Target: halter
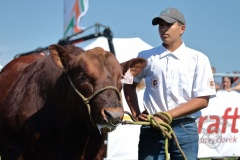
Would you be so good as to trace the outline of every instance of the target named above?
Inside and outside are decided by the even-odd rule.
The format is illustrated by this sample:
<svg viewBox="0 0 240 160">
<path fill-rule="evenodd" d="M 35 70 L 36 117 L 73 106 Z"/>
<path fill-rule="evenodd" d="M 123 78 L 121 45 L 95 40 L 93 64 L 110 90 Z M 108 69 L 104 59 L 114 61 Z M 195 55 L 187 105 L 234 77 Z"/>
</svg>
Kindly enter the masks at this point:
<svg viewBox="0 0 240 160">
<path fill-rule="evenodd" d="M 68 79 L 71 85 L 75 91 L 82 99 L 84 103 L 87 107 L 88 108 L 89 116 L 90 119 L 92 124 L 96 127 L 98 126 L 94 123 L 94 122 L 92 117 L 90 104 L 89 104 L 90 102 L 94 97 L 107 90 L 111 90 L 110 89 L 115 91 L 117 94 L 119 100 L 122 105 L 121 96 L 118 89 L 116 87 L 112 86 L 107 86 L 93 93 L 90 97 L 86 98 L 83 94 L 81 94 L 73 83 L 73 82 L 69 76 L 68 75 Z M 111 122 L 110 124 L 114 126 Z"/>
</svg>

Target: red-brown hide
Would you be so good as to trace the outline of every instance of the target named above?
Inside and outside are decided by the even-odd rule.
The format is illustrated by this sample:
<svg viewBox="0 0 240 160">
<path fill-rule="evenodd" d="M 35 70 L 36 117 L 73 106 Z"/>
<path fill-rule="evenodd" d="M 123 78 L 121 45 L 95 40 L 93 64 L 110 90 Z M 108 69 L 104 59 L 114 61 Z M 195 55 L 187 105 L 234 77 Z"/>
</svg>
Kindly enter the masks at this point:
<svg viewBox="0 0 240 160">
<path fill-rule="evenodd" d="M 32 62 L 41 58 L 45 56 L 44 55 L 36 53 L 33 54 L 19 57 L 15 59 L 14 59 L 10 62 L 1 70 L 0 75 L 0 80 L 1 84 L 5 84 L 4 85 L 0 85 L 0 91 L 2 96 L 0 96 L 0 104 L 1 104 L 5 97 L 3 96 L 9 94 L 7 93 L 13 84 L 17 80 L 23 69 L 25 67 Z M 13 72 L 10 72 L 11 71 Z"/>
<path fill-rule="evenodd" d="M 105 134 L 101 134 L 95 125 L 97 124 L 110 127 L 110 130 L 116 128 L 110 124 L 120 123 L 123 117 L 123 109 L 121 103 L 115 90 L 110 89 L 102 92 L 89 101 L 91 110 L 90 114 L 83 100 L 76 92 L 71 85 L 68 78 L 68 75 L 78 91 L 85 97 L 89 97 L 97 91 L 107 86 L 111 86 L 117 88 L 120 92 L 122 88 L 121 79 L 124 72 L 128 70 L 129 66 L 137 68 L 142 68 L 146 66 L 146 61 L 142 59 L 137 59 L 131 60 L 121 67 L 113 54 L 105 51 L 101 48 L 96 48 L 84 52 L 80 48 L 70 45 L 63 47 L 56 45 L 49 46 L 50 55 L 44 57 L 37 60 L 32 59 L 29 64 L 19 60 L 10 62 L 16 69 L 6 68 L 3 69 L 4 73 L 10 75 L 17 75 L 18 78 L 11 80 L 11 86 L 6 80 L 1 72 L 0 79 L 5 79 L 0 82 L 0 86 L 8 91 L 1 94 L 0 109 L 0 153 L 3 159 L 58 159 L 103 159 L 106 148 L 103 143 Z M 140 70 L 133 69 L 136 75 Z M 91 123 L 90 116 L 92 116 L 93 123 Z M 24 63 L 22 67 L 21 63 Z"/>
</svg>

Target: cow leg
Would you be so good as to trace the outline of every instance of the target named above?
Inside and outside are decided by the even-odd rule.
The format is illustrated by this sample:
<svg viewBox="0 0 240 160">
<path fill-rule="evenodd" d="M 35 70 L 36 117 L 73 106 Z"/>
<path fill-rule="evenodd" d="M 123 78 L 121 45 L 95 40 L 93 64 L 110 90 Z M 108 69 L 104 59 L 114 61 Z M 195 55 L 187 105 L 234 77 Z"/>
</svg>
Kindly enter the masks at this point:
<svg viewBox="0 0 240 160">
<path fill-rule="evenodd" d="M 7 159 L 12 160 L 20 160 L 22 159 L 23 151 L 23 146 L 21 145 L 22 143 L 20 142 L 20 138 L 17 136 L 15 136 L 14 139 L 9 139 L 9 147 L 7 151 Z"/>
<path fill-rule="evenodd" d="M 82 160 L 88 159 L 99 160 L 103 160 L 106 155 L 106 144 L 105 146 L 104 141 L 107 137 L 107 133 L 106 132 L 101 134 L 98 132 L 93 132 L 95 133 L 91 133 L 88 143 L 86 147 L 86 148 L 83 159 Z"/>
<path fill-rule="evenodd" d="M 107 155 L 107 142 L 106 144 L 107 140 L 108 135 L 107 137 L 108 133 L 107 132 L 103 132 L 102 135 L 102 141 L 101 146 L 99 150 L 99 151 L 94 159 L 99 160 L 103 160 Z"/>
<path fill-rule="evenodd" d="M 21 136 L 18 131 L 15 131 L 11 129 L 10 128 L 6 122 L 5 124 L 1 124 L 0 129 L 1 131 L 0 136 L 1 144 L 0 149 L 1 153 L 0 153 L 2 160 L 11 160 L 13 159 L 16 160 L 20 158 L 23 152 L 22 145 Z"/>
</svg>

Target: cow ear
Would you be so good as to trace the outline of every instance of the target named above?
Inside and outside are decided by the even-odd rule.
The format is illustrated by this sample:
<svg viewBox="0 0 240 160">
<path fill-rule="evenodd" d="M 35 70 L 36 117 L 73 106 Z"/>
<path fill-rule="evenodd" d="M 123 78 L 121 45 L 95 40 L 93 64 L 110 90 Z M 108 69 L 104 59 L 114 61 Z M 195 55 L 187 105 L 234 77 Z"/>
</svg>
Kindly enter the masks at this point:
<svg viewBox="0 0 240 160">
<path fill-rule="evenodd" d="M 52 44 L 54 45 L 50 45 L 49 47 L 49 51 L 52 58 L 54 62 L 58 67 L 63 68 L 65 67 L 64 59 L 65 59 L 64 57 L 66 56 L 66 52 L 65 48 L 61 47 L 63 46 Z"/>
<path fill-rule="evenodd" d="M 133 77 L 137 76 L 144 68 L 147 64 L 147 61 L 145 59 L 141 58 L 134 58 L 130 60 L 125 62 L 121 63 L 121 65 L 123 69 L 123 74 L 125 74 L 130 68 L 130 73 L 131 73 Z"/>
</svg>

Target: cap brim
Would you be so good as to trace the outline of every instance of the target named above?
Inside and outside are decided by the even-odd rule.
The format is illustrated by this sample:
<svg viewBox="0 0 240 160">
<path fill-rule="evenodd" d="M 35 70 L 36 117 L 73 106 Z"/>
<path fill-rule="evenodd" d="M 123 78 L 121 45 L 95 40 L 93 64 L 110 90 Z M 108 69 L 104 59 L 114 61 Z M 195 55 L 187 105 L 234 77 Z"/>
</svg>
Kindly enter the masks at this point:
<svg viewBox="0 0 240 160">
<path fill-rule="evenodd" d="M 152 25 L 158 25 L 159 24 L 161 19 L 167 22 L 168 23 L 173 23 L 177 21 L 177 20 L 174 19 L 170 17 L 161 15 L 160 17 L 155 17 L 152 21 Z"/>
</svg>

